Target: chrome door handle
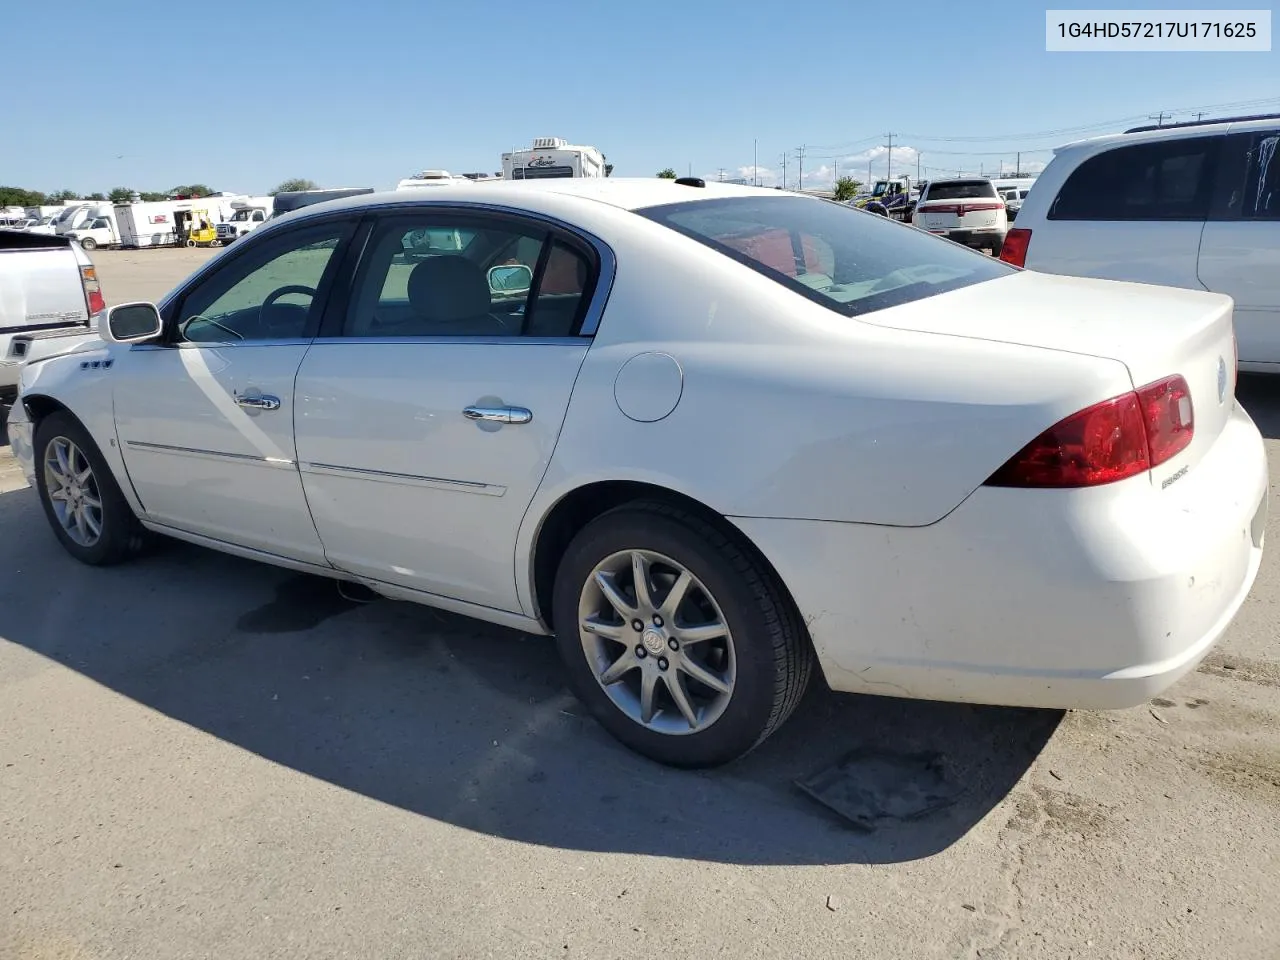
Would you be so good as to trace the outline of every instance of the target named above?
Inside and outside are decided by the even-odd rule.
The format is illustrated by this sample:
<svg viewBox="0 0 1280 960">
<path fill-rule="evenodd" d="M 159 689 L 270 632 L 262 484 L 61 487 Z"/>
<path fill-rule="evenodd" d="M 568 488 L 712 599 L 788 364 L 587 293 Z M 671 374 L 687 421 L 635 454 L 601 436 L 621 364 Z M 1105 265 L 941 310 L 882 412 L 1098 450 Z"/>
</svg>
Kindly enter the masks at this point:
<svg viewBox="0 0 1280 960">
<path fill-rule="evenodd" d="M 250 396 L 242 395 L 236 397 L 236 403 L 240 406 L 252 409 L 265 410 L 276 410 L 280 408 L 281 402 L 277 397 L 265 395 L 261 396 Z"/>
<path fill-rule="evenodd" d="M 526 408 L 513 406 L 489 407 L 469 406 L 463 410 L 463 415 L 472 421 L 484 421 L 508 424 L 527 424 L 534 418 L 532 412 Z"/>
</svg>

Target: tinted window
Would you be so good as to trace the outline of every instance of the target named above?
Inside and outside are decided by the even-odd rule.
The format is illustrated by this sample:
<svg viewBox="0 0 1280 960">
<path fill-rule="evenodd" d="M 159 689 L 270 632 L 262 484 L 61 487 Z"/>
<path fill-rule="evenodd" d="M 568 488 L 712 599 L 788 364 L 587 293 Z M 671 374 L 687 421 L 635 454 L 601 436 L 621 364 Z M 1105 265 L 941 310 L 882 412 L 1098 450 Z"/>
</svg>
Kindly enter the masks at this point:
<svg viewBox="0 0 1280 960">
<path fill-rule="evenodd" d="M 1012 273 L 1011 267 L 976 252 L 887 219 L 842 205 L 815 199 L 785 196 L 749 197 L 688 202 L 645 209 L 637 212 L 696 240 L 781 283 L 800 294 L 846 316 L 859 315 L 927 297 Z"/>
<path fill-rule="evenodd" d="M 1235 134 L 1226 139 L 1220 163 L 1220 184 L 1211 215 L 1211 219 L 1280 220 L 1280 131 L 1267 131 L 1260 133 Z"/>
<path fill-rule="evenodd" d="M 385 219 L 372 233 L 357 275 L 342 335 L 360 337 L 520 336 L 571 337 L 579 327 L 595 274 L 586 255 L 540 226 L 452 219 L 448 214 L 434 213 Z"/>
<path fill-rule="evenodd" d="M 988 199 L 997 197 L 996 189 L 989 181 L 981 180 L 973 181 L 955 181 L 931 184 L 925 199 L 929 202 L 947 200 L 976 199 Z"/>
<path fill-rule="evenodd" d="M 1214 166 L 1221 138 L 1191 138 L 1147 143 L 1113 149 L 1086 160 L 1069 176 L 1050 209 L 1049 219 L 1113 221 L 1146 220 L 1200 220 L 1206 217 Z"/>
<path fill-rule="evenodd" d="M 233 343 L 246 340 L 291 339 L 309 335 L 322 308 L 320 290 L 337 248 L 349 229 L 345 223 L 333 223 L 276 236 L 236 257 L 193 289 L 183 300 L 179 313 L 179 338 L 191 342 Z"/>
</svg>

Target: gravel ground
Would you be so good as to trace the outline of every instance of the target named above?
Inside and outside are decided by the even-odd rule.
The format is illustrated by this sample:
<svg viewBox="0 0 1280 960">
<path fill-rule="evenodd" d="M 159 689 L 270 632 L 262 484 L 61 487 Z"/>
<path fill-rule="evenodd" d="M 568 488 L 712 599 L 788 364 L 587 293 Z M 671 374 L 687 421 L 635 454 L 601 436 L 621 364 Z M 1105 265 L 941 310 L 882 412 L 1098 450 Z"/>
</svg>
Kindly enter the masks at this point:
<svg viewBox="0 0 1280 960">
<path fill-rule="evenodd" d="M 1205 665 L 1151 705 L 1116 713 L 1052 713 L 834 696 L 815 689 L 785 730 L 743 763 L 697 775 L 654 767 L 614 745 L 565 692 L 550 643 L 407 604 L 351 602 L 328 584 L 178 544 L 130 567 L 88 570 L 63 555 L 5 447 L 0 450 L 0 958 L 360 958 L 693 957 L 1276 958 L 1280 842 L 1280 558 L 1273 546 L 1243 612 Z M 806 796 L 794 783 L 860 752 L 873 751 L 871 785 L 898 797 L 939 776 L 953 804 L 926 817 L 858 830 Z M 109 301 L 159 297 L 209 251 L 95 252 Z M 1240 395 L 1268 435 L 1272 476 L 1280 479 L 1280 383 L 1245 380 Z M 1270 543 L 1280 543 L 1280 505 L 1273 490 Z"/>
</svg>

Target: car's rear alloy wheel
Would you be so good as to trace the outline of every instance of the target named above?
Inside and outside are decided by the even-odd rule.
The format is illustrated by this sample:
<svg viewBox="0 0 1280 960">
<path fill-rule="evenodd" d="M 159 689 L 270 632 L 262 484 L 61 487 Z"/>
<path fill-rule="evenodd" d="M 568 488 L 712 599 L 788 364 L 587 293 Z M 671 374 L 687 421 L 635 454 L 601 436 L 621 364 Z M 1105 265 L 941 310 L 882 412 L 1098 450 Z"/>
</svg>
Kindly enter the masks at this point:
<svg viewBox="0 0 1280 960">
<path fill-rule="evenodd" d="M 42 505 L 57 537 L 67 551 L 83 562 L 97 566 L 116 563 L 137 554 L 151 539 L 138 520 L 88 431 L 69 413 L 59 411 L 42 418 L 36 427 L 33 447 L 36 460 L 36 484 Z"/>
<path fill-rule="evenodd" d="M 744 544 L 700 516 L 664 503 L 642 502 L 613 509 L 590 523 L 576 536 L 563 557 L 555 585 L 554 614 L 558 644 L 575 693 L 614 736 L 637 751 L 660 762 L 686 767 L 714 766 L 735 759 L 759 744 L 785 721 L 801 698 L 811 673 L 812 651 L 802 624 L 775 575 Z"/>
<path fill-rule="evenodd" d="M 707 728 L 718 720 L 732 696 L 736 671 L 736 660 L 731 632 L 716 601 L 704 585 L 681 563 L 656 552 L 635 549 L 612 554 L 597 565 L 581 591 L 578 614 L 579 632 L 585 656 L 603 690 L 623 713 L 639 724 L 664 734 L 685 735 Z"/>
</svg>

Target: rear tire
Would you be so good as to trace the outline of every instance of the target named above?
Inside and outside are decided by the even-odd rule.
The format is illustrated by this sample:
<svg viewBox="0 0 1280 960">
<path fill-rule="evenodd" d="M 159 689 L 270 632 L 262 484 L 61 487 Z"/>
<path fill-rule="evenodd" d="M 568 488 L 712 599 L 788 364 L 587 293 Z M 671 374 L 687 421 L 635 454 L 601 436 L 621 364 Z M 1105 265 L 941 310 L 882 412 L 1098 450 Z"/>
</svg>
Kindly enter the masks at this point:
<svg viewBox="0 0 1280 960">
<path fill-rule="evenodd" d="M 87 237 L 80 240 L 81 247 L 86 251 L 91 251 L 97 248 L 97 242 L 92 238 Z"/>
<path fill-rule="evenodd" d="M 808 685 L 814 656 L 803 624 L 776 577 L 739 542 L 695 514 L 660 502 L 644 501 L 621 506 L 598 517 L 577 534 L 562 557 L 554 587 L 553 607 L 557 641 L 571 687 L 597 720 L 622 743 L 659 763 L 688 768 L 717 766 L 741 757 L 769 737 L 792 713 Z M 635 570 L 642 569 L 647 586 L 637 591 Z"/>
<path fill-rule="evenodd" d="M 66 412 L 55 412 L 39 421 L 33 439 L 37 490 L 44 510 L 56 537 L 73 557 L 88 565 L 110 565 L 122 562 L 140 553 L 151 539 L 135 515 L 93 439 L 79 421 Z"/>
</svg>

